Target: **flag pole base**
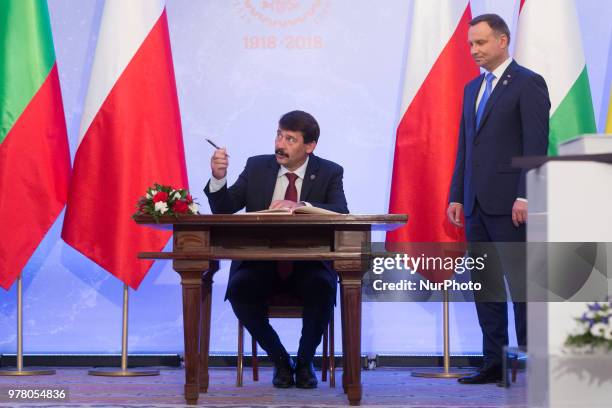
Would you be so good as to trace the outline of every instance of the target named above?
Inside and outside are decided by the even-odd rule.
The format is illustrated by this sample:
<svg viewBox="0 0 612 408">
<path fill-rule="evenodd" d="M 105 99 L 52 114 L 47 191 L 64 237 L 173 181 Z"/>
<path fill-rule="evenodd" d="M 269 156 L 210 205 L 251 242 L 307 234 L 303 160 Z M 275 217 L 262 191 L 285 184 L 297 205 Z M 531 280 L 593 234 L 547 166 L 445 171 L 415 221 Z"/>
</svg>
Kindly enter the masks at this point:
<svg viewBox="0 0 612 408">
<path fill-rule="evenodd" d="M 443 295 L 444 299 L 442 303 L 443 307 L 443 341 L 444 345 L 443 354 L 443 371 L 435 370 L 419 372 L 413 372 L 410 374 L 414 377 L 433 378 L 458 378 L 467 376 L 467 373 L 455 372 L 450 372 L 450 349 L 449 318 L 449 297 L 448 290 L 444 289 Z"/>
<path fill-rule="evenodd" d="M 30 376 L 49 375 L 53 375 L 57 372 L 55 370 L 51 370 L 43 369 L 42 370 L 36 369 L 25 369 L 20 370 L 15 368 L 16 369 L 4 369 L 0 370 L 0 376 Z"/>
<path fill-rule="evenodd" d="M 111 368 L 113 369 L 100 369 L 92 370 L 88 371 L 88 374 L 94 376 L 119 377 L 124 377 L 147 376 L 156 376 L 160 374 L 159 370 L 134 369 L 130 370 L 117 369 Z"/>
<path fill-rule="evenodd" d="M 141 369 L 128 369 L 128 356 L 127 352 L 128 344 L 128 304 L 129 294 L 128 285 L 124 283 L 123 294 L 123 308 L 122 331 L 122 345 L 121 364 L 120 368 L 104 368 L 89 370 L 87 374 L 94 376 L 117 377 L 155 376 L 160 374 L 159 370 Z"/>
<path fill-rule="evenodd" d="M 428 378 L 462 378 L 470 374 L 466 372 L 461 373 L 459 372 L 450 372 L 426 371 L 421 372 L 411 372 L 411 376 L 415 377 Z"/>
</svg>

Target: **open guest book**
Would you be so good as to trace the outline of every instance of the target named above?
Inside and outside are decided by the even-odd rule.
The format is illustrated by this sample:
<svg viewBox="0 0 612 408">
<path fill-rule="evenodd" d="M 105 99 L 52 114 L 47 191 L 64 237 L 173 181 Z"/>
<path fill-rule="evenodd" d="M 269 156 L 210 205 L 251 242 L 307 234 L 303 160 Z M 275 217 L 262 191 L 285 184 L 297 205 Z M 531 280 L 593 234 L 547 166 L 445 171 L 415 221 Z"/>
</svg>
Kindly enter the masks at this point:
<svg viewBox="0 0 612 408">
<path fill-rule="evenodd" d="M 311 214 L 326 215 L 341 214 L 336 212 L 317 207 L 309 206 L 304 206 L 293 209 L 285 208 L 273 209 L 269 209 L 253 212 L 249 212 L 245 214 L 261 215 L 272 214 L 270 215 L 279 214 Z"/>
</svg>

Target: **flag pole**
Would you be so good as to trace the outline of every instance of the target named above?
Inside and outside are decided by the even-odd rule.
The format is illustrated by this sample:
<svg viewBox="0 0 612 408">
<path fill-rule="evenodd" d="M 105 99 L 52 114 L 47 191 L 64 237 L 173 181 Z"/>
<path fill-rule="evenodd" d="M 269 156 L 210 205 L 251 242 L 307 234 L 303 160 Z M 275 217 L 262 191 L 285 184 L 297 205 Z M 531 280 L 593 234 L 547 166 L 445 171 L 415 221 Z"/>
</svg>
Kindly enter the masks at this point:
<svg viewBox="0 0 612 408">
<path fill-rule="evenodd" d="M 128 342 L 128 308 L 129 292 L 128 285 L 124 283 L 123 294 L 123 307 L 122 330 L 122 342 L 121 365 L 120 370 L 112 369 L 95 369 L 88 372 L 89 375 L 99 376 L 122 377 L 147 376 L 154 376 L 159 375 L 159 370 L 137 369 L 128 370 L 127 356 Z"/>
<path fill-rule="evenodd" d="M 415 377 L 436 378 L 457 378 L 466 376 L 466 372 L 450 372 L 450 346 L 449 323 L 449 298 L 448 289 L 443 289 L 443 301 L 442 303 L 443 309 L 443 372 L 432 371 L 418 372 L 412 372 L 411 375 Z"/>
<path fill-rule="evenodd" d="M 23 367 L 23 299 L 22 276 L 20 273 L 17 279 L 17 344 L 16 367 L 15 369 L 8 369 L 0 370 L 0 376 L 24 376 L 47 375 L 51 375 L 55 374 L 56 370 L 24 370 Z"/>
</svg>

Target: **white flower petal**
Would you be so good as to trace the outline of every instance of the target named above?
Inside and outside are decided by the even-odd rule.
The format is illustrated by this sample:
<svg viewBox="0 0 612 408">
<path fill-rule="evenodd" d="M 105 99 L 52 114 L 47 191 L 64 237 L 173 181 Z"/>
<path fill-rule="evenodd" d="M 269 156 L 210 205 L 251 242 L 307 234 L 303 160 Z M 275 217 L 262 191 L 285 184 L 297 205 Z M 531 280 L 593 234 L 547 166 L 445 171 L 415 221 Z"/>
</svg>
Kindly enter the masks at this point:
<svg viewBox="0 0 612 408">
<path fill-rule="evenodd" d="M 157 211 L 161 213 L 162 215 L 166 212 L 168 211 L 168 206 L 166 202 L 159 201 L 161 202 L 155 202 L 155 211 Z"/>
<path fill-rule="evenodd" d="M 596 323 L 591 327 L 590 331 L 593 336 L 598 337 L 603 337 L 608 328 L 606 324 L 599 322 L 601 323 Z"/>
<path fill-rule="evenodd" d="M 612 326 L 608 325 L 608 326 L 604 332 L 603 337 L 607 340 L 612 340 Z"/>
</svg>

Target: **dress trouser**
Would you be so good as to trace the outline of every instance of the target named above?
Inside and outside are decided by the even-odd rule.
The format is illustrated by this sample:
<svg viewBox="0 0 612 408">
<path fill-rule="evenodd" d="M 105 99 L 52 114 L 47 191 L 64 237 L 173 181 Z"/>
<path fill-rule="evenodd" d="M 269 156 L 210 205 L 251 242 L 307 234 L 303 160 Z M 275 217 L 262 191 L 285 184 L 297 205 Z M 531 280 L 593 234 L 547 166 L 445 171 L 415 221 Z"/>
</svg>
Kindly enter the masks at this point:
<svg viewBox="0 0 612 408">
<path fill-rule="evenodd" d="M 472 271 L 472 281 L 482 283 L 482 290 L 474 293 L 478 318 L 483 335 L 484 366 L 501 364 L 503 357 L 503 347 L 508 345 L 508 317 L 506 287 L 503 279 L 508 283 L 513 302 L 518 346 L 527 346 L 526 299 L 526 262 L 524 241 L 526 237 L 525 223 L 515 228 L 510 215 L 490 215 L 485 213 L 476 200 L 472 214 L 466 218 L 466 237 L 469 243 L 471 256 L 481 256 L 486 254 L 485 267 L 481 272 Z"/>
<path fill-rule="evenodd" d="M 293 264 L 293 271 L 286 280 L 281 280 L 278 274 L 275 262 L 242 262 L 239 269 L 232 272 L 228 285 L 227 296 L 236 315 L 252 336 L 273 361 L 288 355 L 277 334 L 270 324 L 267 314 L 267 300 L 271 295 L 288 291 L 303 300 L 303 324 L 297 357 L 306 362 L 312 361 L 325 329 L 329 323 L 336 299 L 337 279 L 336 273 L 321 262 L 300 261 Z"/>
</svg>

